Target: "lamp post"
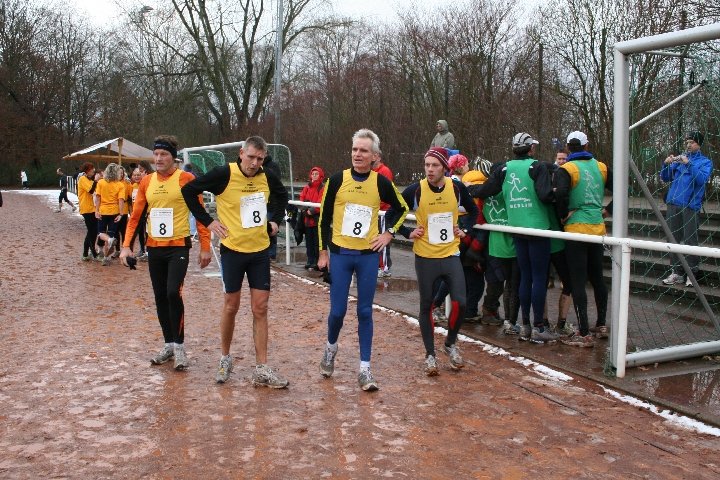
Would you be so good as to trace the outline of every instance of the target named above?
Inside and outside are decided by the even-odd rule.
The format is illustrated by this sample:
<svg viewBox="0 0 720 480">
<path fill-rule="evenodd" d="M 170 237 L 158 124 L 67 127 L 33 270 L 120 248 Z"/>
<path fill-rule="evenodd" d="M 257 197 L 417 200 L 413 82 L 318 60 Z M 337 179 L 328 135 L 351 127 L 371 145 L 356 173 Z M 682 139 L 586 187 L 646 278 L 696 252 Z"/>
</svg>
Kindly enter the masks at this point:
<svg viewBox="0 0 720 480">
<path fill-rule="evenodd" d="M 143 5 L 138 11 L 139 20 L 139 24 L 141 32 L 141 56 L 142 54 L 142 48 L 143 44 L 142 40 L 144 39 L 146 33 L 145 30 L 145 15 L 149 13 L 155 9 L 147 5 Z M 140 115 L 141 113 L 140 129 L 141 127 L 141 136 L 144 141 L 145 133 L 145 102 L 142 102 L 141 110 Z M 152 64 L 151 45 L 149 38 L 148 41 L 148 57 L 150 60 L 150 64 Z"/>
<path fill-rule="evenodd" d="M 280 121 L 281 99 L 281 77 L 282 55 L 283 33 L 283 0 L 278 0 L 277 12 L 276 33 L 275 58 L 274 87 L 274 115 L 275 119 L 274 128 L 274 143 L 281 143 L 281 126 Z"/>
</svg>

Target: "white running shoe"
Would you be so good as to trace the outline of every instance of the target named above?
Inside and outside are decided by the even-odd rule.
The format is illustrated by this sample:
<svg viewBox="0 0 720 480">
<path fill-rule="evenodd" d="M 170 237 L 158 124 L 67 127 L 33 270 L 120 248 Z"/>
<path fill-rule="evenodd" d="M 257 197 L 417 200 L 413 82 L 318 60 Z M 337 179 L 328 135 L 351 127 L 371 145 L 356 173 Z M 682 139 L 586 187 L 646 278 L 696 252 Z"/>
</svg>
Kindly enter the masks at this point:
<svg viewBox="0 0 720 480">
<path fill-rule="evenodd" d="M 176 345 L 174 351 L 175 361 L 174 366 L 175 370 L 182 371 L 188 368 L 189 364 L 184 347 L 184 345 Z"/>
<path fill-rule="evenodd" d="M 289 381 L 279 376 L 272 368 L 267 365 L 261 364 L 257 364 L 252 376 L 252 382 L 254 386 L 265 386 L 270 388 L 279 389 L 285 388 L 289 385 Z"/>
<path fill-rule="evenodd" d="M 684 282 L 685 280 L 683 276 L 675 273 L 671 273 L 669 276 L 662 280 L 663 284 L 668 285 L 680 284 Z"/>
<path fill-rule="evenodd" d="M 425 360 L 424 365 L 425 365 L 424 370 L 427 376 L 438 376 L 438 364 L 435 356 L 431 355 L 428 355 Z"/>
<path fill-rule="evenodd" d="M 226 355 L 221 357 L 217 374 L 216 375 L 216 383 L 225 383 L 228 379 L 233 367 L 231 355 Z"/>
<path fill-rule="evenodd" d="M 174 357 L 175 353 L 173 348 L 168 346 L 164 346 L 162 350 L 157 354 L 150 359 L 151 364 L 156 365 L 160 365 L 165 363 Z"/>
</svg>

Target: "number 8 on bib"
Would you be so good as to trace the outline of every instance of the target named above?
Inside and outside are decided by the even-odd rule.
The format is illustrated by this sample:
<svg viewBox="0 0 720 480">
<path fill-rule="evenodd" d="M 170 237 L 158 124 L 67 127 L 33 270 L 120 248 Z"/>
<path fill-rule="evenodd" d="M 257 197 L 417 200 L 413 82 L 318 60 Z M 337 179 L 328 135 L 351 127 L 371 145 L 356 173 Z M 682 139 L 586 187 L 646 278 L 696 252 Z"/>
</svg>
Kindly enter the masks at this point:
<svg viewBox="0 0 720 480">
<path fill-rule="evenodd" d="M 243 228 L 251 228 L 263 226 L 265 225 L 267 217 L 267 205 L 265 195 L 261 192 L 242 197 L 240 209 L 241 219 Z"/>
</svg>

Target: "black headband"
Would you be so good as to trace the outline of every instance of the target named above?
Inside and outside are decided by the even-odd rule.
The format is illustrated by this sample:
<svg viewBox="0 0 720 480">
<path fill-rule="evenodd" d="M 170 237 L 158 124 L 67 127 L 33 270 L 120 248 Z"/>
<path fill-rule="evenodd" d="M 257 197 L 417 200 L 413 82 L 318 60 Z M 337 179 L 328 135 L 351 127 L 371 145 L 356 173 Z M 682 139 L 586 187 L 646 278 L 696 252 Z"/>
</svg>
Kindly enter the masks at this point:
<svg viewBox="0 0 720 480">
<path fill-rule="evenodd" d="M 153 146 L 153 150 L 158 149 L 166 150 L 167 151 L 171 154 L 173 158 L 177 158 L 177 149 L 168 143 L 163 141 L 156 141 Z"/>
</svg>

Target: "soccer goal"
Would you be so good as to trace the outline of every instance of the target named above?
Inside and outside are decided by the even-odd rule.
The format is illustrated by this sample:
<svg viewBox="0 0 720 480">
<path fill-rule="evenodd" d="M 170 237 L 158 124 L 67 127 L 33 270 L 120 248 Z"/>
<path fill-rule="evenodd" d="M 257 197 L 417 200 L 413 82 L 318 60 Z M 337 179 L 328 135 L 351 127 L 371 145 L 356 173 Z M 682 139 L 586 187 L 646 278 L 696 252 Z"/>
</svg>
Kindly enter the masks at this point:
<svg viewBox="0 0 720 480">
<path fill-rule="evenodd" d="M 626 368 L 720 352 L 720 323 L 718 319 L 720 275 L 720 179 L 715 168 L 707 183 L 704 206 L 699 215 L 698 246 L 677 245 L 665 220 L 664 195 L 668 185 L 662 182 L 658 174 L 666 157 L 683 153 L 685 136 L 688 131 L 701 131 L 705 134 L 703 153 L 717 164 L 720 158 L 720 60 L 717 54 L 720 36 L 720 23 L 680 31 L 620 42 L 614 46 L 613 220 L 611 241 L 605 243 L 612 246 L 612 328 L 609 361 L 617 377 L 624 377 Z M 666 285 L 661 280 L 678 261 L 690 284 Z M 701 257 L 701 275 L 695 275 L 687 262 L 689 254 Z"/>
</svg>

